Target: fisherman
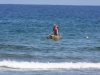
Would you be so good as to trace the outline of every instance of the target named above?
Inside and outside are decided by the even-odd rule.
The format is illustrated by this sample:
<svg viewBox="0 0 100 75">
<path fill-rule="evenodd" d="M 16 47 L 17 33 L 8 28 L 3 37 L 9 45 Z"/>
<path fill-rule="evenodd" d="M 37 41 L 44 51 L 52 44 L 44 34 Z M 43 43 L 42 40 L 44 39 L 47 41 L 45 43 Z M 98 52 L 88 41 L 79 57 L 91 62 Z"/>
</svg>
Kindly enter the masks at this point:
<svg viewBox="0 0 100 75">
<path fill-rule="evenodd" d="M 59 29 L 58 25 L 54 24 L 53 31 L 55 36 L 56 35 L 57 37 Z"/>
</svg>

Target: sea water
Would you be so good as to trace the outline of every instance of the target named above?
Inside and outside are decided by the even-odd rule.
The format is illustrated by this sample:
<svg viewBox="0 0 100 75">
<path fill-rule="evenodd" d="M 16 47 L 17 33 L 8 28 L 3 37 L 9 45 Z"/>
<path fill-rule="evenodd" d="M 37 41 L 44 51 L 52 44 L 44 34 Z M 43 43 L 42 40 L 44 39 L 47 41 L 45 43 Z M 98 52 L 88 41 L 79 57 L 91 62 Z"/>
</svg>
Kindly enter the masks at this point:
<svg viewBox="0 0 100 75">
<path fill-rule="evenodd" d="M 0 7 L 0 75 L 23 75 L 21 74 L 28 75 L 100 75 L 100 6 L 77 6 L 57 5 L 13 5 L 1 4 Z M 57 24 L 59 27 L 59 33 L 62 37 L 62 39 L 57 41 L 51 39 L 47 39 L 46 36 L 53 32 L 53 24 Z"/>
</svg>

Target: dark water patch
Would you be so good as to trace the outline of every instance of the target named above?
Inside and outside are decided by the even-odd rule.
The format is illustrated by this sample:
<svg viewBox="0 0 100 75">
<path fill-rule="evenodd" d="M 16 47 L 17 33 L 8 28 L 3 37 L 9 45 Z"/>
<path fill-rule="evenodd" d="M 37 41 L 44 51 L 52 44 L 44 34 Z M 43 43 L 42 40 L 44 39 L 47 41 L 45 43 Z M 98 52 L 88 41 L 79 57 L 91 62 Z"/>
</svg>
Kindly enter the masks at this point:
<svg viewBox="0 0 100 75">
<path fill-rule="evenodd" d="M 93 46 L 95 47 L 90 47 L 89 50 L 96 51 L 100 51 L 100 47 L 97 47 Z"/>
<path fill-rule="evenodd" d="M 94 47 L 98 50 L 100 50 L 100 47 Z"/>
<path fill-rule="evenodd" d="M 19 29 L 14 32 L 21 33 L 26 32 L 24 30 L 20 29 Z"/>
<path fill-rule="evenodd" d="M 0 22 L 0 24 L 4 24 L 2 25 L 8 24 L 6 25 L 13 23 L 11 22 Z"/>
<path fill-rule="evenodd" d="M 13 50 L 19 50 L 17 51 L 28 50 L 28 51 L 31 50 L 38 50 L 40 48 L 36 48 L 31 46 L 17 45 L 5 44 L 0 44 L 0 48 L 6 50 L 6 49 Z"/>
<path fill-rule="evenodd" d="M 5 44 L 0 44 L 0 47 L 3 48 L 10 48 L 21 49 L 27 47 L 25 46 L 17 45 Z"/>
<path fill-rule="evenodd" d="M 44 58 L 38 56 L 38 55 L 35 55 L 34 54 L 33 55 L 28 53 L 27 54 L 18 54 L 18 53 L 16 54 L 14 53 L 14 54 L 0 54 L 0 57 L 1 57 L 0 60 L 4 59 L 4 60 L 18 60 L 18 61 L 43 61 Z M 1 58 L 2 58 L 2 59 Z M 48 59 L 47 60 L 48 60 Z"/>
<path fill-rule="evenodd" d="M 7 59 L 24 59 L 33 58 L 35 57 L 29 54 L 17 54 L 19 53 L 15 54 L 16 53 L 12 54 L 5 54 L 7 53 L 3 54 L 5 53 L 1 54 L 0 53 L 0 57 Z"/>
<path fill-rule="evenodd" d="M 100 51 L 100 47 L 94 47 L 90 48 L 90 50 L 99 51 Z"/>
</svg>

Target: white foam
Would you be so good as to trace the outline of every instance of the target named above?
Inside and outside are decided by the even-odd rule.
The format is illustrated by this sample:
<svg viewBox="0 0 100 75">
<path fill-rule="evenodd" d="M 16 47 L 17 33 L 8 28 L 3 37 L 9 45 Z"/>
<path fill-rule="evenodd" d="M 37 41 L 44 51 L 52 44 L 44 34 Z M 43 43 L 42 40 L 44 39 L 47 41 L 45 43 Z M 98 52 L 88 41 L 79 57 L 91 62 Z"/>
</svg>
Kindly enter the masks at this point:
<svg viewBox="0 0 100 75">
<path fill-rule="evenodd" d="M 100 69 L 100 63 L 92 63 L 84 62 L 80 62 L 74 63 L 70 62 L 56 63 L 48 63 L 34 62 L 22 62 L 12 61 L 8 60 L 10 61 L 5 60 L 4 61 L 0 61 L 0 67 L 12 68 L 17 69 L 40 69 L 41 70 L 46 69 L 50 69 L 48 70 L 53 69 Z"/>
</svg>

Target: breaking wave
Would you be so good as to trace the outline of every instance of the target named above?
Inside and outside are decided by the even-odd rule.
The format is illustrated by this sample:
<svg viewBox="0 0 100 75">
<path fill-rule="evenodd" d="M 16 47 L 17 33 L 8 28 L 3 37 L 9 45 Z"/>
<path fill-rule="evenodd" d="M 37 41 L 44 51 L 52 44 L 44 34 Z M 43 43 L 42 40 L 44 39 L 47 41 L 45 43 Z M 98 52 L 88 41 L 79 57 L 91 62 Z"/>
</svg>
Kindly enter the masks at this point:
<svg viewBox="0 0 100 75">
<path fill-rule="evenodd" d="M 45 70 L 59 69 L 100 69 L 100 61 L 99 63 L 95 63 L 81 62 L 71 63 L 73 62 L 67 62 L 53 63 L 49 62 L 51 63 L 47 62 L 48 63 L 39 62 L 26 62 L 22 61 L 24 62 L 13 61 L 7 60 L 2 60 L 4 61 L 0 61 L 0 69 L 30 69 L 34 70 L 32 69 Z"/>
</svg>

